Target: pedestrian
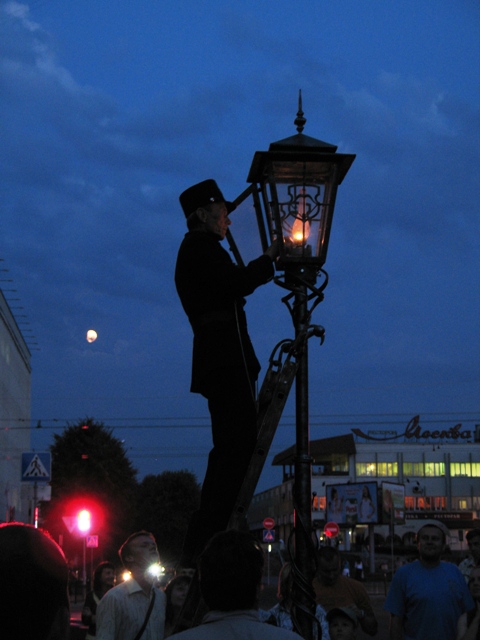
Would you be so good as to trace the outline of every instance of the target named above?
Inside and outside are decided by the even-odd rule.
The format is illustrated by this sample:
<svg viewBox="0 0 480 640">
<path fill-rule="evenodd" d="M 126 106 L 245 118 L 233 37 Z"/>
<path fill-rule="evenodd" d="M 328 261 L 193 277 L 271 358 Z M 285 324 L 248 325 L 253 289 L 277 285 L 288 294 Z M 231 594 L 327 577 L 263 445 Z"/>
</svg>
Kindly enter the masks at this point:
<svg viewBox="0 0 480 640">
<path fill-rule="evenodd" d="M 459 569 L 467 582 L 473 567 L 480 566 L 480 529 L 472 529 L 467 532 L 466 537 L 470 554 L 459 564 Z"/>
<path fill-rule="evenodd" d="M 260 617 L 263 621 L 279 627 L 295 631 L 294 624 L 294 576 L 291 563 L 287 561 L 281 568 L 278 581 L 278 591 L 277 595 L 279 602 L 275 606 L 268 610 L 259 610 Z M 329 640 L 329 632 L 325 609 L 317 603 L 315 611 L 315 617 L 317 621 L 313 628 L 313 635 L 314 639 Z M 320 633 L 318 633 L 318 627 L 320 627 Z"/>
<path fill-rule="evenodd" d="M 69 624 L 70 616 L 68 592 L 68 566 L 62 550 L 46 532 L 27 524 L 10 522 L 0 525 L 0 636 L 2 640 L 67 640 L 69 636 Z"/>
<path fill-rule="evenodd" d="M 364 577 L 364 572 L 363 563 L 361 557 L 357 557 L 355 560 L 354 566 L 355 572 L 355 576 L 354 576 L 357 581 L 363 581 Z"/>
<path fill-rule="evenodd" d="M 115 583 L 115 567 L 112 562 L 104 561 L 99 564 L 96 568 L 94 574 L 92 591 L 87 593 L 81 616 L 82 623 L 89 627 L 85 640 L 95 640 L 96 634 L 96 612 L 98 604 L 107 591 L 114 587 Z"/>
<path fill-rule="evenodd" d="M 447 530 L 441 522 L 433 522 L 422 525 L 417 535 L 419 559 L 398 568 L 393 577 L 384 607 L 391 614 L 390 633 L 391 640 L 452 640 L 456 635 L 457 622 L 460 616 L 474 607 L 474 603 L 463 577 L 456 565 L 440 560 L 445 548 Z"/>
<path fill-rule="evenodd" d="M 334 547 L 326 546 L 320 548 L 317 554 L 317 569 L 313 583 L 317 603 L 323 606 L 328 613 L 331 609 L 341 607 L 350 607 L 354 612 L 363 631 L 369 635 L 373 636 L 377 633 L 378 625 L 369 596 L 364 586 L 355 579 L 341 575 L 341 559 L 339 551 Z"/>
<path fill-rule="evenodd" d="M 358 625 L 358 620 L 355 613 L 351 607 L 339 607 L 330 610 L 327 615 L 327 618 L 330 640 L 355 640 L 356 636 L 356 632 Z"/>
<path fill-rule="evenodd" d="M 260 368 L 248 332 L 245 311 L 245 296 L 250 295 L 256 288 L 272 279 L 274 273 L 273 262 L 278 252 L 276 243 L 269 247 L 265 253 L 245 266 L 236 266 L 221 244 L 231 223 L 229 213 L 235 209 L 234 203 L 226 201 L 216 182 L 210 179 L 190 187 L 180 195 L 180 203 L 186 218 L 188 230 L 179 248 L 175 272 L 175 283 L 180 300 L 193 330 L 193 347 L 191 392 L 202 394 L 208 401 L 212 429 L 213 447 L 209 454 L 207 470 L 203 483 L 199 511 L 193 515 L 185 539 L 182 557 L 178 568 L 195 566 L 196 557 L 213 533 L 224 529 L 227 525 L 256 444 L 257 430 L 257 413 L 255 399 L 255 385 Z"/>
<path fill-rule="evenodd" d="M 169 637 L 173 632 L 183 606 L 191 583 L 192 577 L 188 575 L 178 575 L 170 580 L 165 588 L 166 600 L 165 633 L 165 638 Z"/>
<path fill-rule="evenodd" d="M 160 589 L 157 578 L 159 566 L 159 555 L 154 535 L 146 531 L 139 531 L 128 537 L 119 550 L 119 555 L 124 567 L 132 574 L 129 579 L 108 591 L 100 601 L 97 607 L 97 619 L 96 640 L 140 640 L 164 640 L 166 597 L 164 591 Z"/>
<path fill-rule="evenodd" d="M 480 567 L 472 567 L 468 581 L 468 586 L 473 599 L 475 603 L 475 608 L 466 613 L 462 614 L 459 619 L 457 627 L 457 633 L 456 640 L 478 640 L 480 637 Z"/>
<path fill-rule="evenodd" d="M 258 542 L 246 531 L 229 530 L 215 534 L 206 546 L 199 559 L 199 576 L 201 593 L 209 611 L 203 618 L 200 625 L 171 636 L 175 640 L 256 640 L 298 640 L 299 636 L 291 631 L 261 622 L 258 611 L 258 598 L 260 591 L 264 565 L 264 554 Z"/>
</svg>

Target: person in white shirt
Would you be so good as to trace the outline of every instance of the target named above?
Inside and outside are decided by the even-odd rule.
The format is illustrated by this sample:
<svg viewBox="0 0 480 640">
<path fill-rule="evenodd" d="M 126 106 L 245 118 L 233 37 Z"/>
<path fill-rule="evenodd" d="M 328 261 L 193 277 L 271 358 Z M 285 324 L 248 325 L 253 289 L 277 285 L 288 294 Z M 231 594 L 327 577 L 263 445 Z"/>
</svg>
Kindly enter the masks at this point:
<svg viewBox="0 0 480 640">
<path fill-rule="evenodd" d="M 158 586 L 155 571 L 159 566 L 159 554 L 154 536 L 146 531 L 140 531 L 131 535 L 120 548 L 119 554 L 123 564 L 131 573 L 131 578 L 107 592 L 98 605 L 97 612 L 97 640 L 146 640 L 163 640 L 164 636 L 166 599 L 165 593 Z"/>
</svg>

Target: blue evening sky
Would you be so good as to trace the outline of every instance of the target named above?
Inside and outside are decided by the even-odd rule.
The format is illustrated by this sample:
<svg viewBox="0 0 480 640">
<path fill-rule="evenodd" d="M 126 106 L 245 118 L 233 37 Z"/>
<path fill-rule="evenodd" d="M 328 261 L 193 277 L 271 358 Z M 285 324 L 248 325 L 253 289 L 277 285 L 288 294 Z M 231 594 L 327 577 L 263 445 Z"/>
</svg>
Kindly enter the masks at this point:
<svg viewBox="0 0 480 640">
<path fill-rule="evenodd" d="M 358 155 L 339 190 L 326 268 L 331 279 L 313 321 L 326 327 L 326 344 L 310 343 L 310 406 L 312 439 L 344 433 L 353 427 L 401 430 L 416 413 L 426 427 L 480 424 L 479 166 L 480 162 L 480 6 L 476 0 L 340 0 L 336 3 L 304 0 L 299 2 L 158 0 L 68 3 L 60 0 L 4 1 L 0 3 L 1 266 L 15 283 L 2 283 L 11 302 L 30 342 L 38 342 L 39 350 L 32 350 L 32 409 L 33 447 L 43 451 L 65 424 L 89 416 L 104 422 L 122 441 L 140 477 L 168 469 L 191 469 L 201 482 L 211 441 L 205 400 L 189 393 L 191 332 L 172 285 L 176 252 L 186 228 L 177 197 L 182 190 L 203 179 L 214 178 L 230 200 L 243 192 L 254 152 L 295 133 L 298 90 L 302 90 L 307 135 L 338 145 L 339 151 Z M 284 290 L 271 283 L 250 296 L 247 306 L 251 336 L 264 369 L 274 343 L 293 334 L 291 319 L 281 300 Z M 272 447 L 273 454 L 294 443 L 294 405 L 290 400 Z M 232 232 L 240 228 L 241 249 L 248 259 L 260 252 L 256 229 L 232 215 Z M 270 468 L 270 457 L 258 488 L 265 489 L 281 480 L 280 470 Z M 91 327 L 99 333 L 97 341 L 89 345 L 84 336 Z"/>
</svg>

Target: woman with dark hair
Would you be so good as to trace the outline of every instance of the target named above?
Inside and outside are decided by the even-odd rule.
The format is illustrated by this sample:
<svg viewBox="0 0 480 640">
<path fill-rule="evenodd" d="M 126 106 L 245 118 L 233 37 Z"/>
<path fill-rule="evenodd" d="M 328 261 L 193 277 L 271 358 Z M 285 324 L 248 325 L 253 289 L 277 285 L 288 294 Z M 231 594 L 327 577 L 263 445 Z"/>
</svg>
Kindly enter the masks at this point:
<svg viewBox="0 0 480 640">
<path fill-rule="evenodd" d="M 191 577 L 188 575 L 178 575 L 170 580 L 165 588 L 165 592 L 167 600 L 165 618 L 165 630 L 164 637 L 166 638 L 173 634 L 178 617 L 186 598 L 191 581 Z"/>
<path fill-rule="evenodd" d="M 93 590 L 87 594 L 82 612 L 82 622 L 89 627 L 85 640 L 95 640 L 96 634 L 96 614 L 97 606 L 101 599 L 115 584 L 115 567 L 111 562 L 105 561 L 99 564 L 95 570 L 93 582 Z"/>
</svg>

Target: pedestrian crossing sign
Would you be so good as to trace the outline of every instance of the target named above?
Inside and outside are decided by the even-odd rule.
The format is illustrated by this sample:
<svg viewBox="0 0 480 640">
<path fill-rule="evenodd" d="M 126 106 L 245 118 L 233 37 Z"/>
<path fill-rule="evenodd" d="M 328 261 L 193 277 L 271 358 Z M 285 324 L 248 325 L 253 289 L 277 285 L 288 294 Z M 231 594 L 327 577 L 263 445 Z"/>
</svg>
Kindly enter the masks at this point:
<svg viewBox="0 0 480 640">
<path fill-rule="evenodd" d="M 98 546 L 98 535 L 87 535 L 86 538 L 86 547 L 89 548 L 97 548 Z"/>
<path fill-rule="evenodd" d="M 21 482 L 42 482 L 47 483 L 51 481 L 51 456 L 50 452 L 41 452 L 37 453 L 33 452 L 22 453 Z"/>
<path fill-rule="evenodd" d="M 265 529 L 263 531 L 263 542 L 267 542 L 270 543 L 275 541 L 275 530 Z"/>
</svg>

